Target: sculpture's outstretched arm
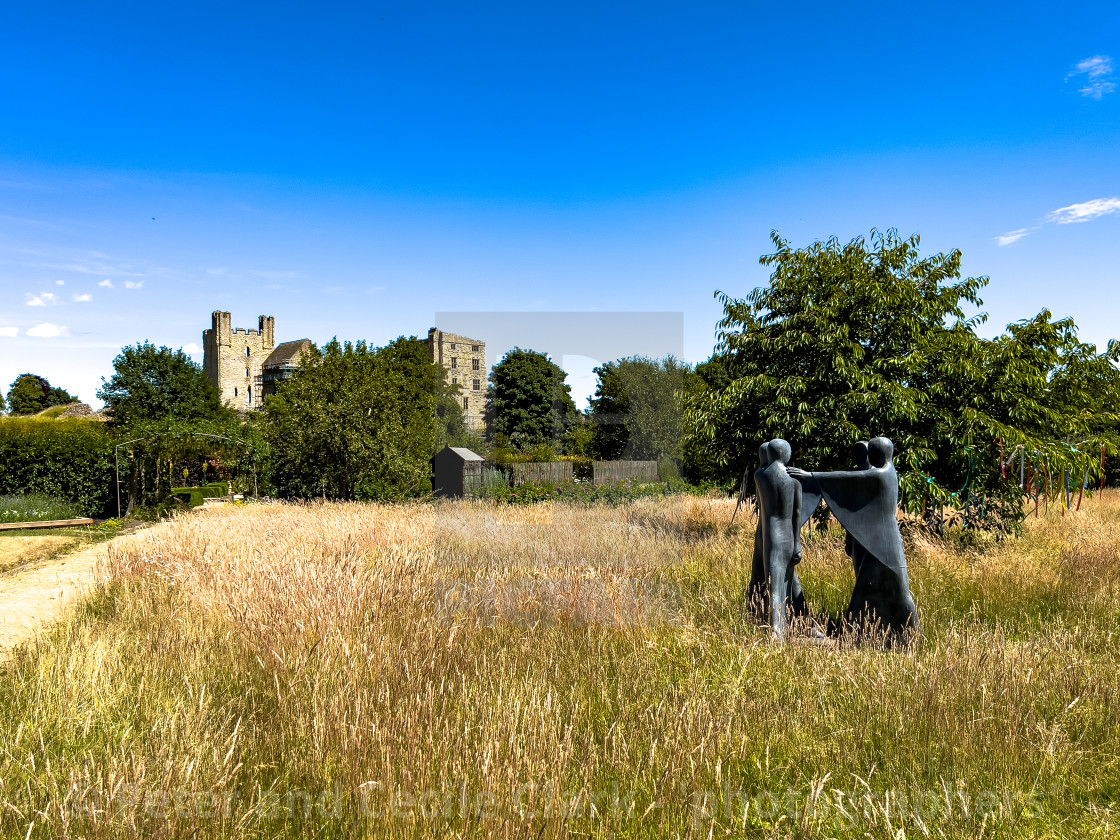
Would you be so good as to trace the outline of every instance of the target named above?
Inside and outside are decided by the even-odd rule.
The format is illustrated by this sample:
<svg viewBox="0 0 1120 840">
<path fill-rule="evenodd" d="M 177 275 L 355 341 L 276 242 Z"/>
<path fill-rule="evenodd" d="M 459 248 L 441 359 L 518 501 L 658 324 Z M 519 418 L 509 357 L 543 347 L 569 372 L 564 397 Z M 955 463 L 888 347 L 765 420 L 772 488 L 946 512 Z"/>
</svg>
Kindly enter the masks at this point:
<svg viewBox="0 0 1120 840">
<path fill-rule="evenodd" d="M 801 536 L 802 518 L 803 492 L 800 483 L 794 483 L 794 499 L 792 515 L 793 541 L 793 563 L 800 563 L 802 552 Z"/>
</svg>

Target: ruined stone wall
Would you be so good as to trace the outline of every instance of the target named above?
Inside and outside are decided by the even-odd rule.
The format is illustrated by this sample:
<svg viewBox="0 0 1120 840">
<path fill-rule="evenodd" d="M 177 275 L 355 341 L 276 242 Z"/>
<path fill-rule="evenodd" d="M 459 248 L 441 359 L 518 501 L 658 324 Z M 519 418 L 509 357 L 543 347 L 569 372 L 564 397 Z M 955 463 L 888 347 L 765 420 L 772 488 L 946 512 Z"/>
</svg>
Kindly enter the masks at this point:
<svg viewBox="0 0 1120 840">
<path fill-rule="evenodd" d="M 203 333 L 204 360 L 203 367 L 205 373 L 221 392 L 223 403 L 240 410 L 259 409 L 262 394 L 255 378 L 261 375 L 262 363 L 275 347 L 274 318 L 270 316 L 259 316 L 257 330 L 232 328 L 230 313 L 217 311 L 212 314 L 212 327 Z"/>
<path fill-rule="evenodd" d="M 233 328 L 230 312 L 215 311 L 212 315 L 212 327 L 203 332 L 204 372 L 221 392 L 223 403 L 240 410 L 252 410 L 260 407 L 263 395 L 257 379 L 262 373 L 262 363 L 275 348 L 274 317 L 260 316 L 257 330 Z M 485 425 L 486 391 L 488 371 L 485 342 L 432 328 L 429 332 L 427 343 L 433 359 L 446 369 L 449 382 L 459 385 L 466 424 L 471 430 L 482 431 Z"/>
<path fill-rule="evenodd" d="M 485 342 L 460 335 L 444 332 L 432 327 L 429 333 L 427 342 L 434 361 L 444 366 L 447 372 L 449 382 L 460 385 L 462 390 L 460 398 L 468 428 L 480 432 L 485 426 L 485 410 L 488 369 L 486 362 Z"/>
</svg>

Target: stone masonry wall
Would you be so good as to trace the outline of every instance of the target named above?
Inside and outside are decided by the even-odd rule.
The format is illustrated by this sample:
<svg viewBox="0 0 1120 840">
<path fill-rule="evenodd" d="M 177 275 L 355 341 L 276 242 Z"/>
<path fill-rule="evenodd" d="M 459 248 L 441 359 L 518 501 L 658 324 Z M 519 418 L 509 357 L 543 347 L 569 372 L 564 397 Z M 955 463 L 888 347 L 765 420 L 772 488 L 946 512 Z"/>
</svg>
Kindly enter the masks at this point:
<svg viewBox="0 0 1120 840">
<path fill-rule="evenodd" d="M 203 332 L 204 372 L 221 392 L 223 403 L 240 410 L 251 410 L 260 408 L 262 397 L 256 378 L 262 374 L 262 363 L 275 348 L 274 317 L 259 316 L 257 330 L 233 328 L 230 312 L 215 311 L 212 315 L 212 327 Z M 429 332 L 427 343 L 433 359 L 446 369 L 449 382 L 461 386 L 460 398 L 468 428 L 479 432 L 485 428 L 486 389 L 488 372 L 485 342 L 432 328 Z"/>
<path fill-rule="evenodd" d="M 427 342 L 434 361 L 444 366 L 448 375 L 448 381 L 461 387 L 461 398 L 467 427 L 480 432 L 485 426 L 486 389 L 488 372 L 486 361 L 485 342 L 460 335 L 444 332 L 432 327 L 429 331 Z"/>
<path fill-rule="evenodd" d="M 259 408 L 261 397 L 255 378 L 261 374 L 262 363 L 275 347 L 274 320 L 271 316 L 260 316 L 257 330 L 232 329 L 230 313 L 217 311 L 212 314 L 212 328 L 203 332 L 204 371 L 221 392 L 223 403 L 240 410 L 250 410 Z"/>
</svg>

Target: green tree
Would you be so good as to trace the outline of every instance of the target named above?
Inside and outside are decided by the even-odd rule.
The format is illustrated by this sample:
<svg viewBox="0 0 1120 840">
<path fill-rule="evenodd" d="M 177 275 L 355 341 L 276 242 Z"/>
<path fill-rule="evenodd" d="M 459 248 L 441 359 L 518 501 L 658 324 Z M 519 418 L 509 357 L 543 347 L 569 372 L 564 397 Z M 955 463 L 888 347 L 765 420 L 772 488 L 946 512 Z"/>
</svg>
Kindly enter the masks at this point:
<svg viewBox="0 0 1120 840">
<path fill-rule="evenodd" d="M 576 422 L 578 413 L 570 394 L 570 386 L 565 383 L 566 373 L 543 353 L 514 347 L 491 371 L 487 399 L 491 435 L 505 435 L 513 447 L 524 450 L 543 444 L 559 445 L 569 423 Z"/>
<path fill-rule="evenodd" d="M 8 391 L 7 403 L 13 415 L 28 415 L 37 413 L 47 408 L 77 402 L 77 398 L 69 394 L 65 389 L 53 387 L 46 378 L 36 374 L 24 373 L 17 377 Z M 0 411 L 4 401 L 0 398 Z"/>
<path fill-rule="evenodd" d="M 430 491 L 430 459 L 437 445 L 440 425 L 436 407 L 445 388 L 443 370 L 432 361 L 421 340 L 401 338 L 382 349 L 371 348 L 364 342 L 342 344 L 335 340 L 306 354 L 294 376 L 265 404 L 266 432 L 273 449 L 272 482 L 283 496 L 373 500 L 406 498 Z"/>
<path fill-rule="evenodd" d="M 7 401 L 12 415 L 16 416 L 33 414 L 43 410 L 45 402 L 50 393 L 51 387 L 46 378 L 30 373 L 20 374 L 12 383 L 7 396 Z"/>
<path fill-rule="evenodd" d="M 698 378 L 689 366 L 670 356 L 662 360 L 634 357 L 607 363 L 594 369 L 599 381 L 589 410 L 595 433 L 590 448 L 594 457 L 605 460 L 621 458 L 637 460 L 659 460 L 668 458 L 678 463 L 680 457 L 684 414 L 687 392 L 695 389 Z"/>
<path fill-rule="evenodd" d="M 989 278 L 960 278 L 961 251 L 921 258 L 917 235 L 903 241 L 894 230 L 841 245 L 835 238 L 798 250 L 774 233 L 775 253 L 760 260 L 774 269 L 769 284 L 740 299 L 716 293 L 724 307 L 716 358 L 700 372 L 709 385 L 689 411 L 691 450 L 730 487 L 756 459 L 758 444 L 777 435 L 791 441 L 797 463 L 813 469 L 847 468 L 851 443 L 878 434 L 894 439 L 905 501 L 915 510 L 932 500 L 963 506 L 993 498 L 1009 518 L 1022 506 L 1018 489 L 998 468 L 998 450 L 1032 452 L 1058 475 L 1067 467 L 1080 477 L 1090 462 L 1085 453 L 1104 442 L 1101 429 L 1115 422 L 1116 398 L 1099 387 L 1118 356 L 1115 344 L 1104 354 L 1078 342 L 1071 320 L 1052 321 L 1049 312 L 1013 325 L 995 341 L 982 340 L 974 331 L 985 315 L 965 316 L 965 305 L 981 306 L 979 294 Z M 1063 383 L 1061 397 L 1051 387 Z"/>
<path fill-rule="evenodd" d="M 426 342 L 415 337 L 406 338 L 402 336 L 377 352 L 383 357 L 385 361 L 403 376 L 406 383 L 402 396 L 403 404 L 416 406 L 425 405 L 428 398 L 434 395 L 437 422 L 436 440 L 432 454 L 447 445 L 459 445 L 468 441 L 471 437 L 467 428 L 461 402 L 461 385 L 448 383 L 446 368 L 432 360 L 430 351 Z"/>
<path fill-rule="evenodd" d="M 57 387 L 52 387 L 45 402 L 45 407 L 50 407 L 62 405 L 66 405 L 78 402 L 78 398 L 68 393 L 65 389 Z"/>
<path fill-rule="evenodd" d="M 124 348 L 114 360 L 114 374 L 107 380 L 103 379 L 97 396 L 107 404 L 114 427 L 129 426 L 144 422 L 169 420 L 190 421 L 217 419 L 230 416 L 233 410 L 223 406 L 219 391 L 194 361 L 180 349 L 157 347 L 148 342 Z"/>
</svg>

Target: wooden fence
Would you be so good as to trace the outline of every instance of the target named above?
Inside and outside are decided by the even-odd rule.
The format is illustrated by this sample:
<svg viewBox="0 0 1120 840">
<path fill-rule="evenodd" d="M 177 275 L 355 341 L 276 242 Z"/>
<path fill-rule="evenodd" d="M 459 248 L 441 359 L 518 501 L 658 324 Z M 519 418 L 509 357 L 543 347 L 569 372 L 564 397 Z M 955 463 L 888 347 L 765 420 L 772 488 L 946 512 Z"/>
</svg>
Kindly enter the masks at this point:
<svg viewBox="0 0 1120 840">
<path fill-rule="evenodd" d="M 543 462 L 541 463 L 516 463 L 510 464 L 512 486 L 518 486 L 529 483 L 554 485 L 572 481 L 573 477 L 573 466 L 571 462 Z"/>
<path fill-rule="evenodd" d="M 642 483 L 658 482 L 659 478 L 657 461 L 594 461 L 593 466 L 593 481 L 595 485 L 614 483 L 627 480 Z"/>
</svg>

